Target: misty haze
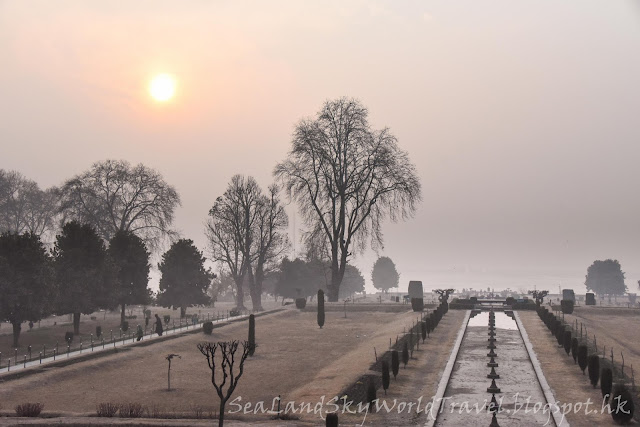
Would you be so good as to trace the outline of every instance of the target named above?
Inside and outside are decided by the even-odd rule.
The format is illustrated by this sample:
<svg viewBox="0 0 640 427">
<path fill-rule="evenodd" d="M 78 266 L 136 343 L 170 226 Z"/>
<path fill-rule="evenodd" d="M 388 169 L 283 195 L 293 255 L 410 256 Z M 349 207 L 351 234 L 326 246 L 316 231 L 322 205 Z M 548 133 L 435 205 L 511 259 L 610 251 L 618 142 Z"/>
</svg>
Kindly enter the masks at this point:
<svg viewBox="0 0 640 427">
<path fill-rule="evenodd" d="M 640 422 L 634 366 L 640 367 L 640 254 L 639 143 L 640 7 L 634 0 L 551 2 L 396 1 L 162 1 L 111 2 L 0 0 L 0 335 L 0 425 L 189 425 L 564 426 L 635 424 Z"/>
</svg>

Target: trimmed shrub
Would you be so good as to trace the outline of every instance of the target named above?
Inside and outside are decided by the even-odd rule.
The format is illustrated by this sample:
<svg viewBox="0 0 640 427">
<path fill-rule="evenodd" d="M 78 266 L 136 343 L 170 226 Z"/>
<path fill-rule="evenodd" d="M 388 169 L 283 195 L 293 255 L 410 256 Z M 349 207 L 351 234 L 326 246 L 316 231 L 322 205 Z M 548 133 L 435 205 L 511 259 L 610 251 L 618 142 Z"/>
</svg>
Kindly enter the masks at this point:
<svg viewBox="0 0 640 427">
<path fill-rule="evenodd" d="M 164 315 L 163 318 L 165 324 L 168 324 L 170 322 L 171 318 L 171 316 L 169 315 Z"/>
<path fill-rule="evenodd" d="M 572 356 L 574 360 L 574 364 L 578 363 L 577 362 L 577 355 L 579 343 L 578 339 L 574 337 L 572 340 L 571 346 Z"/>
<path fill-rule="evenodd" d="M 206 321 L 208 322 L 204 322 L 202 326 L 204 334 L 211 335 L 213 330 L 213 323 L 210 321 Z"/>
<path fill-rule="evenodd" d="M 599 380 L 600 372 L 600 367 L 599 356 L 596 354 L 591 354 L 588 358 L 588 372 L 589 378 L 593 388 L 596 388 Z"/>
<path fill-rule="evenodd" d="M 235 309 L 231 309 L 229 312 L 229 316 L 232 317 L 240 316 L 241 314 L 241 312 L 239 310 Z"/>
<path fill-rule="evenodd" d="M 611 368 L 602 368 L 600 376 L 600 382 L 601 390 L 603 398 L 607 397 L 607 395 L 611 395 L 612 390 L 613 378 L 613 374 Z"/>
<path fill-rule="evenodd" d="M 390 378 L 389 365 L 388 361 L 384 360 L 383 359 L 381 369 L 382 367 L 382 385 L 386 395 L 390 382 Z"/>
<path fill-rule="evenodd" d="M 399 371 L 399 355 L 397 350 L 392 350 L 391 357 L 391 367 L 394 378 L 395 380 Z"/>
<path fill-rule="evenodd" d="M 120 405 L 115 403 L 100 403 L 99 405 L 98 403 L 96 410 L 98 418 L 99 417 L 114 417 L 118 411 L 120 407 Z"/>
<path fill-rule="evenodd" d="M 253 356 L 255 352 L 256 345 L 255 334 L 255 318 L 254 314 L 250 314 L 249 319 L 248 337 L 249 347 L 249 356 Z"/>
<path fill-rule="evenodd" d="M 426 326 L 427 336 L 429 336 L 433 329 L 431 316 L 430 316 L 426 318 L 425 322 Z"/>
<path fill-rule="evenodd" d="M 402 361 L 405 369 L 409 360 L 409 356 L 408 345 L 407 340 L 404 340 L 404 344 L 402 352 Z"/>
<path fill-rule="evenodd" d="M 125 321 L 122 322 L 121 327 L 121 328 L 123 332 L 127 332 L 129 329 L 129 322 L 125 320 Z"/>
<path fill-rule="evenodd" d="M 424 344 L 424 342 L 427 336 L 427 325 L 426 321 L 422 321 L 421 324 L 421 337 Z"/>
<path fill-rule="evenodd" d="M 336 413 L 327 413 L 326 416 L 326 424 L 325 422 L 326 427 L 338 427 L 339 425 L 339 421 L 338 414 Z"/>
<path fill-rule="evenodd" d="M 578 348 L 578 364 L 583 373 L 584 376 L 585 372 L 586 367 L 587 369 L 588 355 L 588 349 L 586 345 L 584 344 L 580 344 Z"/>
<path fill-rule="evenodd" d="M 306 298 L 298 298 L 295 300 L 295 304 L 298 309 L 304 309 L 306 306 Z"/>
<path fill-rule="evenodd" d="M 44 403 L 22 403 L 24 404 L 19 404 L 15 406 L 15 410 L 16 416 L 21 417 L 35 417 L 39 416 L 41 412 L 44 407 Z"/>
<path fill-rule="evenodd" d="M 325 322 L 324 296 L 324 292 L 320 289 L 317 294 L 317 322 L 320 328 L 322 328 Z"/>
<path fill-rule="evenodd" d="M 74 333 L 69 331 L 65 333 L 65 341 L 68 345 L 69 344 L 73 341 L 74 335 Z"/>
<path fill-rule="evenodd" d="M 423 298 L 412 298 L 411 301 L 412 308 L 414 312 L 422 312 L 424 309 L 424 303 Z"/>
<path fill-rule="evenodd" d="M 567 355 L 570 355 L 570 353 L 572 345 L 572 335 L 571 331 L 567 330 L 564 333 L 564 337 L 563 342 L 564 348 Z"/>
<path fill-rule="evenodd" d="M 557 342 L 559 346 L 563 346 L 564 344 L 564 331 L 565 333 L 564 325 L 561 325 L 557 327 L 555 336 L 557 340 Z"/>
<path fill-rule="evenodd" d="M 570 300 L 561 300 L 561 309 L 564 314 L 572 314 L 574 310 L 574 301 Z"/>
<path fill-rule="evenodd" d="M 617 383 L 613 389 L 610 403 L 612 411 L 611 415 L 614 421 L 619 424 L 627 424 L 633 418 L 634 410 L 634 405 L 632 395 L 623 383 Z"/>
<path fill-rule="evenodd" d="M 102 336 L 102 327 L 100 326 L 96 326 L 96 337 L 99 338 Z"/>
<path fill-rule="evenodd" d="M 376 394 L 376 388 L 373 380 L 372 378 L 369 382 L 367 390 L 367 401 L 369 405 L 369 411 L 371 412 L 375 412 L 375 401 L 377 397 Z"/>
<path fill-rule="evenodd" d="M 146 309 L 145 311 L 144 309 L 144 314 L 145 318 L 151 318 L 151 311 L 150 309 Z"/>
</svg>

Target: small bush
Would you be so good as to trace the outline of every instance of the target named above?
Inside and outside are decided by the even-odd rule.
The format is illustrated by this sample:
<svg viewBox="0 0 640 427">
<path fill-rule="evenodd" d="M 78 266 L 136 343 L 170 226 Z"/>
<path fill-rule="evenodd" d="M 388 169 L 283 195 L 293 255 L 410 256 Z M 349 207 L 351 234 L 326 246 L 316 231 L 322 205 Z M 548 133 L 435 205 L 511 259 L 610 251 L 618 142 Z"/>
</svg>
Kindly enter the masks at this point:
<svg viewBox="0 0 640 427">
<path fill-rule="evenodd" d="M 578 348 L 578 364 L 583 373 L 584 376 L 585 372 L 586 367 L 587 369 L 588 355 L 588 349 L 586 345 L 584 344 L 580 344 Z"/>
<path fill-rule="evenodd" d="M 613 374 L 611 368 L 603 368 L 600 375 L 600 379 L 601 391 L 604 399 L 607 395 L 611 395 L 612 390 L 613 378 Z"/>
<path fill-rule="evenodd" d="M 383 359 L 382 364 L 382 385 L 386 396 L 386 392 L 389 387 L 390 381 L 389 362 Z"/>
<path fill-rule="evenodd" d="M 150 309 L 146 309 L 145 311 L 144 309 L 144 314 L 145 318 L 151 318 L 151 311 Z"/>
<path fill-rule="evenodd" d="M 589 378 L 593 388 L 596 388 L 599 380 L 600 372 L 600 367 L 599 356 L 596 354 L 591 354 L 588 358 L 588 372 Z"/>
<path fill-rule="evenodd" d="M 256 345 L 255 328 L 255 317 L 252 313 L 249 317 L 248 335 L 249 351 L 249 356 L 253 356 L 255 352 Z"/>
<path fill-rule="evenodd" d="M 402 352 L 402 361 L 405 369 L 409 359 L 408 343 L 407 340 L 404 340 L 404 344 Z"/>
<path fill-rule="evenodd" d="M 399 355 L 397 350 L 392 350 L 391 356 L 391 367 L 394 378 L 395 380 L 399 371 Z"/>
<path fill-rule="evenodd" d="M 69 344 L 73 341 L 74 335 L 74 333 L 69 331 L 65 333 L 65 341 L 68 345 Z"/>
<path fill-rule="evenodd" d="M 170 322 L 171 318 L 171 316 L 169 315 L 164 315 L 163 317 L 165 324 L 168 324 Z"/>
<path fill-rule="evenodd" d="M 99 338 L 102 336 L 102 327 L 100 326 L 96 326 L 96 337 Z"/>
<path fill-rule="evenodd" d="M 572 345 L 572 335 L 571 331 L 567 330 L 564 333 L 564 337 L 563 342 L 564 348 L 567 355 L 570 355 L 570 353 Z"/>
<path fill-rule="evenodd" d="M 38 417 L 44 407 L 44 403 L 24 403 L 15 406 L 16 416 L 21 417 Z"/>
<path fill-rule="evenodd" d="M 298 309 L 304 309 L 306 306 L 306 298 L 298 298 L 295 300 L 295 304 Z"/>
<path fill-rule="evenodd" d="M 101 403 L 97 405 L 96 411 L 98 417 L 114 417 L 119 410 L 121 405 L 114 403 Z"/>
<path fill-rule="evenodd" d="M 125 319 L 132 320 L 137 319 L 137 315 L 132 315 L 128 316 L 125 316 Z"/>
<path fill-rule="evenodd" d="M 411 300 L 412 310 L 415 312 L 422 312 L 424 309 L 424 303 L 423 298 L 412 298 Z"/>
<path fill-rule="evenodd" d="M 323 290 L 318 290 L 317 297 L 317 322 L 320 328 L 322 328 L 325 322 L 324 294 Z"/>
<path fill-rule="evenodd" d="M 508 297 L 507 297 L 505 301 L 507 305 L 512 305 L 516 302 L 515 298 L 514 298 L 510 296 Z"/>
<path fill-rule="evenodd" d="M 421 328 L 420 333 L 421 331 L 421 336 L 423 343 L 427 337 L 427 325 L 426 321 L 424 321 L 419 324 L 421 324 Z"/>
<path fill-rule="evenodd" d="M 555 334 L 556 339 L 559 346 L 563 346 L 564 344 L 564 327 L 557 327 Z"/>
<path fill-rule="evenodd" d="M 426 318 L 425 322 L 426 326 L 427 336 L 429 336 L 433 329 L 433 323 L 431 317 L 432 316 L 430 316 Z"/>
<path fill-rule="evenodd" d="M 210 321 L 206 321 L 208 322 L 204 322 L 202 328 L 203 328 L 203 332 L 208 335 L 211 335 L 213 330 L 213 323 Z"/>
<path fill-rule="evenodd" d="M 129 322 L 125 320 L 126 321 L 123 321 L 121 325 L 121 329 L 123 332 L 127 332 L 129 329 Z"/>
<path fill-rule="evenodd" d="M 611 414 L 614 421 L 619 424 L 626 424 L 630 422 L 633 417 L 634 411 L 634 405 L 632 395 L 623 383 L 619 383 L 614 386 L 610 402 L 612 412 Z"/>
<path fill-rule="evenodd" d="M 561 309 L 564 314 L 572 314 L 574 310 L 574 301 L 570 300 L 561 300 Z"/>
<path fill-rule="evenodd" d="M 577 359 L 578 353 L 577 355 L 579 344 L 579 343 L 578 339 L 574 337 L 572 340 L 571 346 L 572 356 L 574 360 L 574 364 L 577 363 Z"/>
<path fill-rule="evenodd" d="M 141 404 L 137 403 L 126 403 L 120 405 L 119 410 L 119 416 L 123 418 L 139 418 L 143 416 L 145 409 Z"/>
<path fill-rule="evenodd" d="M 376 392 L 376 388 L 373 380 L 372 378 L 369 382 L 367 390 L 367 401 L 369 405 L 369 411 L 371 412 L 375 412 L 375 402 L 373 402 L 377 399 Z"/>
<path fill-rule="evenodd" d="M 97 317 L 96 316 L 92 316 L 89 318 L 93 321 L 97 320 Z"/>
<path fill-rule="evenodd" d="M 236 309 L 232 309 L 231 311 L 230 309 L 229 315 L 230 317 L 234 317 L 242 315 L 240 311 Z"/>
<path fill-rule="evenodd" d="M 338 414 L 336 413 L 330 413 L 326 414 L 326 424 L 325 422 L 326 427 L 338 427 L 339 425 L 339 421 Z"/>
</svg>

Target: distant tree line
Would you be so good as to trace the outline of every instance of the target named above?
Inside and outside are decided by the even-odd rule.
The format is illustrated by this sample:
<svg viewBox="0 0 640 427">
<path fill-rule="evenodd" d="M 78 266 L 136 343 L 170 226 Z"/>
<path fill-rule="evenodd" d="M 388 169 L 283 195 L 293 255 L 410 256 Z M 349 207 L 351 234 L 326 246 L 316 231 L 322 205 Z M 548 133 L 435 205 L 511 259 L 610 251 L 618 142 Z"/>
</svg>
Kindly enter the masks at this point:
<svg viewBox="0 0 640 427">
<path fill-rule="evenodd" d="M 343 98 L 326 102 L 314 119 L 301 120 L 295 127 L 291 151 L 272 171 L 276 182 L 263 190 L 252 176 L 232 176 L 225 192 L 217 198 L 210 209 L 205 230 L 210 258 L 220 268 L 217 275 L 204 266 L 206 259 L 190 239 L 181 239 L 172 226 L 176 210 L 181 204 L 179 193 L 156 171 L 142 164 L 134 165 L 122 160 L 107 160 L 95 163 L 87 170 L 65 181 L 61 186 L 41 190 L 36 183 L 16 172 L 0 170 L 0 296 L 0 318 L 14 324 L 14 339 L 17 344 L 21 322 L 37 320 L 51 313 L 73 313 L 74 329 L 78 333 L 80 315 L 101 308 L 120 308 L 123 321 L 126 305 L 150 303 L 152 295 L 148 288 L 151 255 L 169 247 L 158 265 L 161 276 L 156 302 L 185 311 L 187 306 L 214 302 L 220 292 L 234 293 L 237 309 L 244 309 L 245 292 L 249 294 L 254 312 L 262 309 L 261 297 L 266 290 L 283 297 L 311 296 L 323 288 L 331 302 L 364 290 L 364 276 L 349 262 L 351 257 L 364 249 L 369 241 L 374 250 L 383 246 L 381 223 L 411 217 L 421 197 L 419 179 L 411 162 L 387 127 L 376 131 L 368 124 L 368 111 L 358 100 Z M 304 260 L 283 258 L 289 247 L 287 234 L 288 220 L 280 194 L 281 190 L 297 204 L 306 226 L 304 242 L 308 253 Z M 397 286 L 399 276 L 391 259 L 380 259 L 371 275 L 376 287 L 385 290 Z"/>
</svg>

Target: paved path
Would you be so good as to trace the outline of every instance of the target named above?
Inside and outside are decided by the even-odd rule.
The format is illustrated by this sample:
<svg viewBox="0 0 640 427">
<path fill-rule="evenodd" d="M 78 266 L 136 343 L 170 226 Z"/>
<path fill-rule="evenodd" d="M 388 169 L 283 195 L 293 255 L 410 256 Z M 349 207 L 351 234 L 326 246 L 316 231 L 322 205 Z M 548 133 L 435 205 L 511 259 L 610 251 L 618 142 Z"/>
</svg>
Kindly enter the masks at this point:
<svg viewBox="0 0 640 427">
<path fill-rule="evenodd" d="M 91 347 L 91 343 L 84 343 L 83 349 L 66 352 L 66 347 L 59 347 L 60 353 L 53 356 L 53 349 L 48 349 L 47 356 L 40 359 L 37 354 L 33 354 L 32 361 L 25 361 L 25 356 L 18 355 L 17 362 L 15 365 L 15 360 L 12 356 L 10 366 L 6 366 L 0 369 L 0 378 L 8 373 L 13 373 L 27 369 L 75 358 L 85 357 L 92 353 L 98 353 L 112 350 L 112 349 L 132 346 L 141 344 L 146 345 L 151 341 L 159 341 L 164 339 L 168 336 L 173 336 L 202 329 L 202 322 L 195 325 L 187 325 L 173 329 L 165 329 L 163 336 L 159 336 L 155 333 L 146 334 L 140 342 L 136 341 L 135 337 L 131 338 L 123 336 L 124 339 L 119 339 L 112 342 L 105 343 L 101 341 L 95 341 Z M 221 324 L 249 317 L 246 315 L 240 315 L 218 320 L 211 320 L 214 325 Z M 267 313 L 274 310 L 262 312 Z"/>
<path fill-rule="evenodd" d="M 501 426 L 509 426 L 556 425 L 549 410 L 543 411 L 547 402 L 530 359 L 522 337 L 514 320 L 502 312 L 496 312 L 496 361 L 499 365 L 495 370 L 501 377 L 495 381 L 501 392 L 495 395 L 501 405 L 496 418 Z M 490 426 L 492 415 L 486 408 L 492 395 L 486 391 L 491 384 L 491 379 L 487 378 L 491 368 L 487 367 L 488 359 L 488 312 L 483 312 L 471 319 L 468 323 L 444 397 L 443 404 L 437 418 L 435 426 Z"/>
</svg>

